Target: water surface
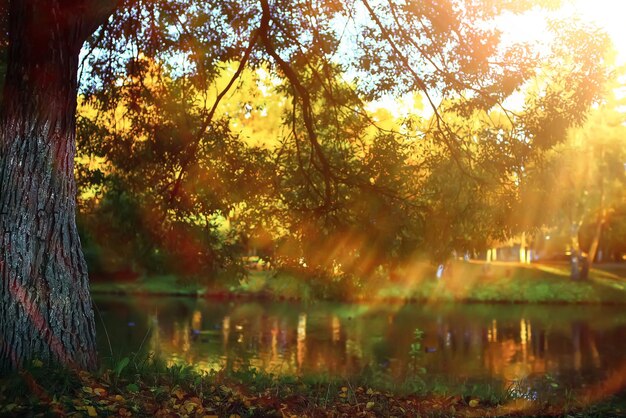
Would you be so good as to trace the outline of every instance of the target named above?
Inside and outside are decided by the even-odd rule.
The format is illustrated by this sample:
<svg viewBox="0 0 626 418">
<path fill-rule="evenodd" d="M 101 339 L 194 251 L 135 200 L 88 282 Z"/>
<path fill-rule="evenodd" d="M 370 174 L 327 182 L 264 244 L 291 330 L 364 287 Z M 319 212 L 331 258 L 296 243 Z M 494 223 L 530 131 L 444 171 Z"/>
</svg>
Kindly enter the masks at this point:
<svg viewBox="0 0 626 418">
<path fill-rule="evenodd" d="M 181 298 L 99 296 L 94 299 L 102 320 L 97 315 L 100 356 L 113 355 L 118 358 L 133 352 L 154 352 L 170 362 L 184 362 L 204 370 L 247 365 L 273 373 L 297 375 L 319 373 L 348 378 L 375 370 L 382 371 L 392 379 L 400 381 L 415 371 L 416 363 L 427 371 L 425 377 L 454 382 L 473 381 L 516 382 L 544 378 L 566 388 L 579 388 L 626 376 L 626 313 L 621 307 L 474 304 L 394 305 L 386 304 L 362 305 L 331 303 L 306 304 L 282 302 L 221 301 Z M 424 331 L 419 354 L 414 358 L 410 354 L 415 328 Z"/>
</svg>

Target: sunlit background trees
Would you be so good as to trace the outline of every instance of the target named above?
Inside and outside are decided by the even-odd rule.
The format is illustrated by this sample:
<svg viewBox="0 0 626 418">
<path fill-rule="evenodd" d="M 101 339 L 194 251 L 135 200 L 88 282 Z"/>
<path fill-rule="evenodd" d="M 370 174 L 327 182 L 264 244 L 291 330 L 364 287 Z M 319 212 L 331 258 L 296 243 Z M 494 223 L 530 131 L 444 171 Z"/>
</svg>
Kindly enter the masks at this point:
<svg viewBox="0 0 626 418">
<path fill-rule="evenodd" d="M 368 276 L 381 266 L 389 272 L 416 258 L 442 263 L 453 257 L 485 258 L 494 246 L 520 245 L 521 261 L 586 256 L 592 261 L 621 260 L 623 254 L 624 206 L 623 81 L 618 50 L 601 27 L 565 16 L 570 4 L 546 4 L 541 11 L 525 1 L 488 6 L 484 4 L 368 2 L 282 5 L 220 2 L 189 8 L 182 2 L 154 3 L 132 2 L 92 37 L 82 52 L 78 122 L 79 221 L 92 274 L 170 272 L 206 277 L 222 271 L 228 277 L 242 277 L 242 257 L 257 254 L 273 265 L 330 274 Z"/>
<path fill-rule="evenodd" d="M 207 278 L 220 271 L 231 277 L 240 277 L 243 256 L 257 254 L 273 266 L 317 273 L 368 276 L 382 266 L 389 272 L 417 258 L 442 263 L 455 256 L 485 257 L 488 249 L 514 241 L 544 258 L 592 252 L 606 258 L 620 258 L 619 236 L 623 169 L 622 114 L 613 88 L 619 83 L 608 36 L 585 22 L 553 19 L 544 30 L 543 44 L 522 40 L 499 42 L 510 35 L 492 16 L 508 6 L 521 13 L 529 6 L 518 2 L 491 8 L 479 2 L 459 8 L 453 2 L 423 3 L 295 3 L 283 10 L 263 2 L 206 4 L 192 8 L 172 1 L 165 7 L 137 2 L 94 35 L 84 53 L 79 114 L 78 159 L 80 223 L 93 273 L 168 271 Z M 563 235 L 567 241 L 548 246 Z M 294 27 L 307 28 L 306 36 Z"/>
</svg>

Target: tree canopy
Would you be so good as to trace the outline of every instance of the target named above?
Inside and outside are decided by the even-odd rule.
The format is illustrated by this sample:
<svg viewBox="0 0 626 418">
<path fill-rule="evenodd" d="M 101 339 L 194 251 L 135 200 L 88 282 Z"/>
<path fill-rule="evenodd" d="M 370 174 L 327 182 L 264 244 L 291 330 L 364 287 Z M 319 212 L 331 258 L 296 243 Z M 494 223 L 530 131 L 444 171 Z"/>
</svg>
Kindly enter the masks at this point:
<svg viewBox="0 0 626 418">
<path fill-rule="evenodd" d="M 99 203 L 101 224 L 111 225 L 107 216 L 119 217 L 122 232 L 134 224 L 143 254 L 157 251 L 158 246 L 185 249 L 194 255 L 213 247 L 206 259 L 219 260 L 218 223 L 227 218 L 240 236 L 271 234 L 283 259 L 309 257 L 309 264 L 334 264 L 313 254 L 343 236 L 342 256 L 361 266 L 421 251 L 444 260 L 452 250 L 481 249 L 490 241 L 519 231 L 510 221 L 518 194 L 517 179 L 534 156 L 564 139 L 567 126 L 582 122 L 586 108 L 598 98 L 607 72 L 601 65 L 607 40 L 603 34 L 585 27 L 573 28 L 557 21 L 553 25 L 555 39 L 550 48 L 502 43 L 496 20 L 500 14 L 527 11 L 535 2 L 304 2 L 203 2 L 188 8 L 187 2 L 136 2 L 122 8 L 88 40 L 83 56 L 81 99 L 91 111 L 79 119 L 79 151 L 87 160 L 104 159 L 106 169 L 90 170 L 81 164 L 81 185 L 98 188 L 107 197 Z M 398 116 L 385 126 L 367 106 L 385 95 L 414 94 L 424 110 Z M 525 105 L 509 109 L 508 97 L 524 96 Z M 132 204 L 131 213 L 112 210 Z M 233 235 L 225 242 L 245 242 Z"/>
</svg>

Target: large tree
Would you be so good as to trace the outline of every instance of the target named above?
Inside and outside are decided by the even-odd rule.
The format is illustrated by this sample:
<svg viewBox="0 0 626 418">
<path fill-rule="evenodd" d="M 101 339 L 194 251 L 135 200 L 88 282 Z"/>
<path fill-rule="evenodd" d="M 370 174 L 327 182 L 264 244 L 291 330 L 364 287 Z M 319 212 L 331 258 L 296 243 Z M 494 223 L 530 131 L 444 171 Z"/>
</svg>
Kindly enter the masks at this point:
<svg viewBox="0 0 626 418">
<path fill-rule="evenodd" d="M 171 179 L 163 185 L 166 209 L 184 196 L 184 184 L 197 167 L 197 155 L 225 124 L 215 118 L 218 103 L 236 83 L 245 65 L 268 65 L 272 73 L 284 80 L 284 92 L 290 97 L 292 109 L 285 118 L 292 164 L 284 167 L 285 173 L 296 172 L 289 202 L 313 228 L 323 232 L 343 217 L 347 205 L 380 226 L 386 212 L 407 197 L 384 182 L 387 173 L 371 173 L 385 157 L 394 162 L 399 154 L 386 150 L 398 146 L 397 136 L 427 137 L 438 142 L 461 172 L 475 163 L 464 145 L 472 138 L 448 125 L 438 104 L 442 100 L 456 100 L 454 111 L 463 116 L 487 111 L 500 104 L 534 73 L 534 60 L 526 47 L 501 44 L 493 19 L 505 10 L 520 11 L 533 5 L 532 1 L 479 2 L 474 0 L 404 1 L 341 1 L 333 0 L 271 1 L 190 1 L 104 0 L 10 0 L 9 5 L 9 41 L 8 66 L 0 120 L 0 273 L 2 284 L 0 312 L 0 368 L 15 368 L 34 358 L 90 369 L 96 365 L 94 322 L 88 288 L 88 278 L 75 223 L 75 119 L 80 51 L 88 53 L 82 62 L 87 78 L 83 91 L 85 99 L 96 98 L 106 111 L 125 103 L 130 111 L 140 116 L 146 108 L 157 115 L 166 111 L 158 101 L 144 101 L 149 83 L 158 83 L 162 74 L 154 66 L 169 69 L 169 75 L 191 85 L 198 92 L 207 91 L 222 69 L 221 63 L 235 59 L 239 64 L 227 86 L 194 114 L 183 113 L 177 122 L 174 148 L 166 149 Z M 419 91 L 435 114 L 426 132 L 412 129 L 377 136 L 375 157 L 363 170 L 346 163 L 354 156 L 346 151 L 362 140 L 357 130 L 348 130 L 355 115 L 363 115 L 366 103 L 389 93 L 401 94 Z M 593 87 L 598 76 L 591 64 L 595 55 L 582 51 L 592 58 L 583 59 L 568 81 L 574 90 L 583 93 L 575 105 L 583 106 L 594 99 Z M 384 200 L 374 214 L 355 205 L 360 191 Z M 169 132 L 155 128 L 141 139 L 156 140 Z M 542 138 L 541 133 L 526 138 L 527 143 Z M 541 116 L 530 120 L 541 127 Z M 558 104 L 564 97 L 549 97 Z M 495 144 L 503 142 L 496 131 Z M 523 140 L 514 135 L 505 140 Z M 350 82 L 341 79 L 350 73 Z M 388 246 L 382 237 L 380 247 Z"/>
<path fill-rule="evenodd" d="M 95 329 L 86 268 L 75 223 L 75 187 L 74 172 L 75 140 L 75 114 L 77 95 L 77 73 L 80 51 L 84 42 L 113 12 L 114 3 L 96 0 L 18 0 L 10 2 L 8 63 L 0 123 L 0 276 L 2 283 L 0 310 L 0 368 L 22 367 L 24 360 L 35 358 L 91 369 L 96 366 Z"/>
</svg>

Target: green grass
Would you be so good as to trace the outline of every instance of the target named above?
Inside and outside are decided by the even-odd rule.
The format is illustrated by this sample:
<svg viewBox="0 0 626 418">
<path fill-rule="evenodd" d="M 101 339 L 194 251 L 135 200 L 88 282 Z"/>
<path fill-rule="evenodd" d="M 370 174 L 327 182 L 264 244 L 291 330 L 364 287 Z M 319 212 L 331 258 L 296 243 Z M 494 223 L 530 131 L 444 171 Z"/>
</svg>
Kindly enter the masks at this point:
<svg viewBox="0 0 626 418">
<path fill-rule="evenodd" d="M 203 295 L 206 293 L 206 287 L 196 283 L 189 283 L 179 280 L 175 275 L 158 275 L 160 276 L 143 277 L 133 281 L 97 281 L 90 284 L 91 292 L 97 293 L 143 294 L 166 295 L 186 295 L 190 296 Z"/>
<path fill-rule="evenodd" d="M 130 282 L 95 282 L 91 286 L 93 293 L 156 294 L 199 296 L 237 296 L 310 301 L 327 298 L 351 301 L 393 300 L 400 301 L 515 303 L 603 303 L 626 304 L 626 278 L 600 270 L 593 269 L 589 280 L 574 282 L 570 280 L 567 265 L 530 265 L 495 263 L 488 267 L 480 263 L 468 263 L 459 261 L 452 264 L 448 273 L 441 279 L 436 279 L 434 268 L 424 263 L 405 270 L 398 276 L 402 278 L 393 282 L 381 275 L 365 281 L 364 285 L 330 279 L 304 278 L 281 272 L 261 271 L 250 271 L 248 277 L 235 284 L 204 286 L 200 283 L 182 281 L 171 275 L 146 277 Z"/>
<path fill-rule="evenodd" d="M 312 296 L 312 290 L 308 280 L 296 277 L 290 274 L 281 272 L 277 273 L 266 271 L 251 271 L 246 279 L 242 280 L 241 284 L 237 289 L 237 291 L 252 295 L 259 295 L 263 294 L 284 299 L 299 300 L 309 300 Z"/>
<path fill-rule="evenodd" d="M 390 299 L 394 298 L 424 300 L 436 302 L 445 301 L 455 301 L 525 303 L 626 303 L 626 280 L 609 279 L 593 274 L 590 280 L 574 282 L 569 278 L 567 269 L 563 267 L 532 265 L 507 264 L 503 263 L 491 265 L 488 269 L 482 264 L 457 262 L 453 264 L 450 274 L 439 280 L 426 276 L 413 278 L 409 276 L 400 282 L 382 286 L 377 289 L 377 298 Z"/>
<path fill-rule="evenodd" d="M 198 296 L 212 296 L 235 295 L 255 297 L 272 296 L 283 299 L 309 299 L 311 292 L 309 284 L 304 280 L 285 273 L 277 273 L 266 271 L 251 271 L 247 278 L 240 280 L 239 283 L 229 285 L 217 283 L 210 283 L 204 284 L 179 278 L 173 275 L 163 275 L 144 277 L 131 281 L 100 281 L 92 282 L 90 286 L 93 293 L 134 294 L 163 295 Z"/>
</svg>

